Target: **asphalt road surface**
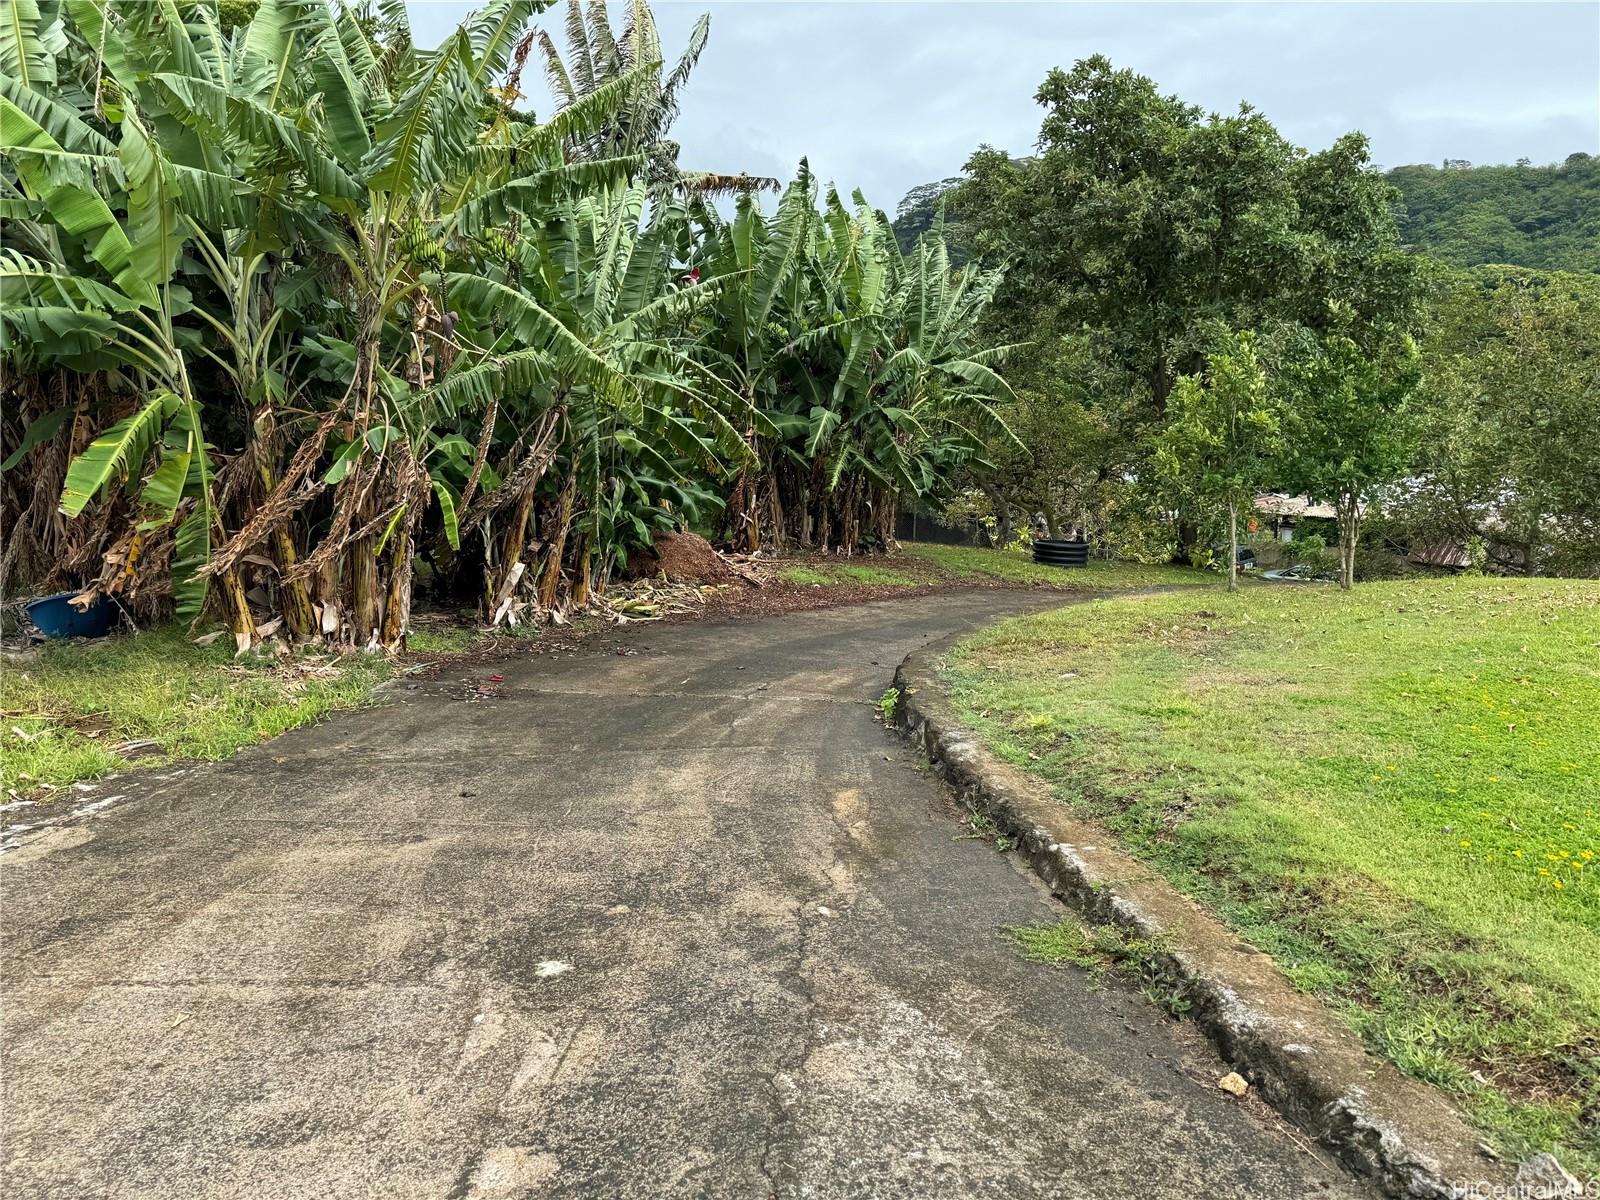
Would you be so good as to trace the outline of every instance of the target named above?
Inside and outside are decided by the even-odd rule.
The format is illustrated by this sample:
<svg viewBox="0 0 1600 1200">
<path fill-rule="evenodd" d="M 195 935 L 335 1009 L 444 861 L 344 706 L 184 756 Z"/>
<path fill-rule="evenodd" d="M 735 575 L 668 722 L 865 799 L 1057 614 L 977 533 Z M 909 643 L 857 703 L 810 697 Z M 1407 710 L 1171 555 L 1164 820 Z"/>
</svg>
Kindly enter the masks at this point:
<svg viewBox="0 0 1600 1200">
<path fill-rule="evenodd" d="M 474 681 L 503 673 L 488 697 L 450 677 L 396 693 L 396 702 L 292 733 L 224 762 L 114 781 L 99 792 L 128 798 L 30 836 L 0 858 L 4 908 L 4 1091 L 0 1191 L 10 1198 L 693 1197 L 1317 1198 L 1366 1196 L 1251 1101 L 1241 1104 L 1213 1086 L 1224 1068 L 1198 1038 L 1126 986 L 1020 960 L 1001 930 L 1064 913 L 1019 865 L 966 832 L 945 788 L 871 716 L 898 660 L 918 645 L 1042 597 L 990 590 L 719 624 L 632 626 L 581 651 L 471 669 Z"/>
</svg>

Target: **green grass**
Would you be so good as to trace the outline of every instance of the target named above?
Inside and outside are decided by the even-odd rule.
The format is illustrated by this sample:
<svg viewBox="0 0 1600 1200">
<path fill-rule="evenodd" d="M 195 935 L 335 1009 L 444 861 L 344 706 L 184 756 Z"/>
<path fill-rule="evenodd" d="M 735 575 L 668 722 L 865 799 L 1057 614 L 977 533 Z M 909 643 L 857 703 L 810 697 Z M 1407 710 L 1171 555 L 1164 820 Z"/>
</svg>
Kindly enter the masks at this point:
<svg viewBox="0 0 1600 1200">
<path fill-rule="evenodd" d="M 1550 1148 L 1579 1176 L 1600 1174 L 1600 632 L 1600 587 L 1591 582 L 1452 579 L 1364 585 L 1348 596 L 1330 588 L 1256 587 L 1234 597 L 1215 591 L 1120 597 L 1001 623 L 966 640 L 949 659 L 946 678 L 965 717 L 1006 758 L 1052 782 L 1065 803 L 1107 825 L 1121 841 L 1275 958 L 1294 982 L 1334 1004 L 1373 1047 L 1410 1073 L 1455 1093 L 1507 1154 Z"/>
<path fill-rule="evenodd" d="M 473 627 L 420 625 L 408 631 L 406 641 L 406 652 L 416 656 L 456 654 L 472 648 L 484 640 L 487 635 L 481 630 Z"/>
<path fill-rule="evenodd" d="M 1123 589 L 1174 586 L 1221 586 L 1226 582 L 1219 573 L 1185 567 L 1117 561 L 1092 560 L 1085 569 L 1065 569 L 1035 564 L 1027 553 L 1019 550 L 1002 550 L 923 543 L 903 543 L 902 552 L 937 567 L 955 578 L 974 579 L 990 578 L 1011 583 L 1046 585 L 1061 588 Z"/>
<path fill-rule="evenodd" d="M 1072 965 L 1083 969 L 1100 978 L 1112 973 L 1139 986 L 1150 1001 L 1164 1007 L 1174 1016 L 1183 1016 L 1193 1004 L 1186 984 L 1174 982 L 1162 969 L 1161 960 L 1168 948 L 1154 941 L 1132 937 L 1117 927 L 1106 925 L 1086 927 L 1069 918 L 1056 923 L 1018 926 L 1005 930 L 1005 934 L 1026 960 L 1054 966 Z"/>
<path fill-rule="evenodd" d="M 917 586 L 918 580 L 901 572 L 868 565 L 809 564 L 786 567 L 780 573 L 782 580 L 793 584 L 822 586 L 873 585 L 904 587 Z"/>
<path fill-rule="evenodd" d="M 282 663 L 268 657 L 247 656 L 236 661 L 226 638 L 206 648 L 196 646 L 181 630 L 158 630 L 91 644 L 47 646 L 37 662 L 0 671 L 0 787 L 26 795 L 92 778 L 132 765 L 113 748 L 120 742 L 147 739 L 160 743 L 161 755 L 135 759 L 140 767 L 177 759 L 218 759 L 335 710 L 360 705 L 393 668 L 378 656 L 297 655 Z"/>
</svg>

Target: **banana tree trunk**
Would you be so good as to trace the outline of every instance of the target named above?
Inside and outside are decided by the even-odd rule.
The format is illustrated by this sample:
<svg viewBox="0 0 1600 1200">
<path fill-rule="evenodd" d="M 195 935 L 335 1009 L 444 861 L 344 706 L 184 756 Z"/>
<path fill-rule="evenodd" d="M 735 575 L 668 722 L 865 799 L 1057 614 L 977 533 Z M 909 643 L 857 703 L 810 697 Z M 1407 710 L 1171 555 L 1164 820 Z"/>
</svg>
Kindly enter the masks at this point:
<svg viewBox="0 0 1600 1200">
<path fill-rule="evenodd" d="M 234 638 L 237 652 L 241 653 L 251 648 L 257 637 L 257 631 L 246 597 L 242 578 L 237 568 L 231 568 L 218 575 L 219 593 L 225 619 Z"/>
<path fill-rule="evenodd" d="M 588 603 L 590 590 L 591 564 L 591 551 L 589 538 L 585 536 L 580 539 L 577 555 L 577 565 L 572 596 L 575 607 L 582 608 Z"/>
<path fill-rule="evenodd" d="M 786 537 L 784 521 L 785 517 L 779 482 L 775 475 L 769 474 L 764 476 L 765 495 L 771 543 L 774 551 L 781 554 L 785 548 Z"/>
<path fill-rule="evenodd" d="M 395 651 L 404 649 L 409 623 L 414 571 L 414 529 L 427 497 L 426 475 L 419 486 L 414 488 L 403 517 L 391 540 L 389 581 L 380 640 L 386 649 Z"/>
<path fill-rule="evenodd" d="M 545 612 L 555 610 L 561 577 L 562 560 L 568 535 L 576 493 L 577 477 L 577 465 L 573 464 L 569 469 L 562 487 L 554 520 L 552 535 L 538 591 L 538 603 Z"/>
<path fill-rule="evenodd" d="M 343 624 L 343 616 L 337 565 L 331 558 L 314 575 L 317 598 L 318 626 L 322 637 L 331 644 L 338 640 Z"/>
<path fill-rule="evenodd" d="M 382 616 L 377 558 L 374 549 L 374 539 L 369 536 L 355 539 L 345 551 L 348 578 L 350 582 L 351 604 L 350 628 L 355 644 L 361 648 L 375 645 Z"/>
<path fill-rule="evenodd" d="M 487 591 L 490 601 L 489 617 L 493 617 L 501 593 L 514 565 L 522 560 L 523 550 L 527 540 L 527 528 L 534 501 L 538 480 L 534 479 L 527 483 L 523 494 L 519 500 L 503 537 L 499 559 L 501 566 L 497 572 L 492 573 Z"/>
<path fill-rule="evenodd" d="M 298 557 L 289 525 L 286 521 L 273 531 L 273 544 L 280 578 L 279 605 L 286 626 L 295 641 L 305 641 L 315 636 L 316 624 L 309 591 L 303 580 L 290 577 Z M 271 497 L 276 487 L 275 473 L 266 458 L 265 448 L 257 446 L 258 472 L 265 496 Z"/>
</svg>

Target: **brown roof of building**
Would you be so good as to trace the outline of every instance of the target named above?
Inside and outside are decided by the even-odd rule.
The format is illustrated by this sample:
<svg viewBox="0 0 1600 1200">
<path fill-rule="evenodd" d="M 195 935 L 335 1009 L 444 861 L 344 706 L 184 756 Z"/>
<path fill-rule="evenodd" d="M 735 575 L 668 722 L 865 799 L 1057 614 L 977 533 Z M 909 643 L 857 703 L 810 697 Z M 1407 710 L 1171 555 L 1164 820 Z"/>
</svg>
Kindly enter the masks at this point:
<svg viewBox="0 0 1600 1200">
<path fill-rule="evenodd" d="M 1464 568 L 1470 565 L 1470 559 L 1462 546 L 1446 539 L 1432 544 L 1414 549 L 1407 556 L 1409 561 L 1419 565 L 1443 568 Z"/>
</svg>

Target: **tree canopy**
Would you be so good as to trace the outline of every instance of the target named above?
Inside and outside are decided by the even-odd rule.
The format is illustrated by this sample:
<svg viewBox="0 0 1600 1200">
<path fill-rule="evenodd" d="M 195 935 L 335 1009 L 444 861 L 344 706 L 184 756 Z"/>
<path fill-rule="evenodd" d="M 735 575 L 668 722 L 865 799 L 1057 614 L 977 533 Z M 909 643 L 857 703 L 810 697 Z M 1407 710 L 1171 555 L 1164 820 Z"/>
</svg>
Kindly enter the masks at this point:
<svg viewBox="0 0 1600 1200">
<path fill-rule="evenodd" d="M 1145 475 L 1146 448 L 1167 423 L 1169 395 L 1181 376 L 1206 376 L 1218 329 L 1259 333 L 1261 357 L 1278 374 L 1319 339 L 1339 333 L 1372 352 L 1406 333 L 1418 318 L 1419 264 L 1398 243 L 1392 190 L 1371 168 L 1365 138 L 1353 133 L 1310 155 L 1290 144 L 1262 114 L 1245 105 L 1233 114 L 1211 114 L 1159 90 L 1153 81 L 1097 56 L 1049 74 L 1036 95 L 1044 114 L 1035 157 L 1023 161 L 985 146 L 968 161 L 968 178 L 944 199 L 966 221 L 979 255 L 1009 264 L 993 313 L 997 341 L 1030 341 L 1012 376 L 1019 391 L 1060 395 L 1064 438 L 1092 438 L 1073 452 L 1097 456 L 1102 479 Z M 1180 552 L 1192 550 L 1197 532 L 1192 518 L 1180 523 Z M 1061 396 L 1059 371 L 1070 361 L 1076 384 Z M 1097 414 L 1094 423 L 1080 420 L 1080 409 Z"/>
<path fill-rule="evenodd" d="M 1402 242 L 1416 252 L 1459 267 L 1498 263 L 1570 271 L 1600 272 L 1600 160 L 1581 151 L 1554 165 L 1474 166 L 1451 159 L 1443 168 L 1425 164 L 1394 167 L 1382 175 L 1399 193 L 1398 223 Z M 897 209 L 895 229 L 906 248 L 931 224 L 941 199 L 964 180 L 962 175 L 920 185 L 908 192 Z M 961 222 L 947 223 L 953 258 L 967 255 L 969 234 Z"/>
</svg>

